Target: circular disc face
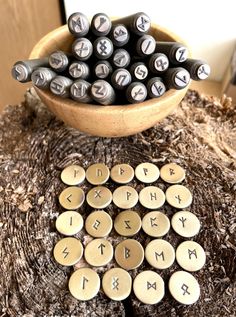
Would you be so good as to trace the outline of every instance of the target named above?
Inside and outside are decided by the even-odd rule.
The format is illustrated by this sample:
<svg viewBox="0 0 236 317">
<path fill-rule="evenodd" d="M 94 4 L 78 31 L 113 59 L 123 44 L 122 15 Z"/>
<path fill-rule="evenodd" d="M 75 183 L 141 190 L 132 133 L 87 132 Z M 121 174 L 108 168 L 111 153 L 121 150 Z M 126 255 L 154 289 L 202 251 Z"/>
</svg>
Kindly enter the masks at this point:
<svg viewBox="0 0 236 317">
<path fill-rule="evenodd" d="M 142 220 L 142 227 L 145 233 L 153 237 L 161 237 L 168 233 L 168 232 L 170 228 L 170 223 L 169 219 L 164 213 L 158 211 L 154 211 L 146 213 Z"/>
<path fill-rule="evenodd" d="M 79 213 L 75 211 L 66 211 L 62 213 L 61 213 L 57 219 L 56 222 L 56 229 L 62 234 L 67 236 L 71 236 L 77 234 L 83 227 L 83 219 L 80 213 Z"/>
<path fill-rule="evenodd" d="M 85 199 L 85 195 L 82 189 L 78 187 L 72 186 L 70 187 L 68 187 L 62 191 L 59 197 L 59 201 L 62 207 L 69 210 L 77 209 L 83 205 Z"/>
<path fill-rule="evenodd" d="M 78 185 L 82 183 L 84 181 L 85 177 L 85 171 L 81 166 L 77 165 L 70 165 L 63 169 L 63 170 L 61 173 L 61 179 L 65 184 L 70 185 Z"/>
<path fill-rule="evenodd" d="M 158 97 L 162 96 L 165 92 L 166 90 L 166 88 L 163 82 L 159 81 L 154 82 L 151 86 L 151 91 L 153 96 Z"/>
<path fill-rule="evenodd" d="M 105 164 L 101 163 L 96 164 L 90 165 L 86 171 L 86 177 L 87 181 L 93 185 L 100 185 L 106 183 L 110 175 L 110 172 L 108 168 Z"/>
<path fill-rule="evenodd" d="M 176 252 L 176 259 L 179 265 L 185 270 L 192 272 L 200 270 L 204 265 L 206 261 L 206 255 L 204 250 L 201 246 L 201 245 L 194 241 L 184 241 L 177 247 Z"/>
<path fill-rule="evenodd" d="M 149 264 L 153 266 L 154 268 L 159 269 L 166 269 L 170 267 L 174 263 L 175 257 L 175 251 L 173 247 L 170 243 L 165 240 L 161 239 L 155 239 L 148 243 L 145 250 L 145 257 Z"/>
<path fill-rule="evenodd" d="M 104 35 L 108 34 L 111 28 L 111 22 L 109 18 L 106 15 L 102 14 L 97 14 L 93 20 L 93 23 L 96 30 L 98 32 Z"/>
<path fill-rule="evenodd" d="M 168 286 L 171 294 L 176 300 L 182 304 L 189 305 L 193 304 L 194 303 L 199 299 L 200 295 L 200 289 L 199 284 L 195 277 L 191 274 L 187 272 L 183 271 L 178 271 L 174 273 L 173 273 L 169 280 Z"/>
<path fill-rule="evenodd" d="M 112 260 L 113 256 L 113 248 L 111 244 L 108 240 L 104 239 L 94 239 L 88 243 L 85 248 L 84 255 L 85 259 L 90 265 L 95 267 L 104 266 L 106 265 Z"/>
<path fill-rule="evenodd" d="M 156 42 L 153 37 L 147 35 L 145 39 L 142 41 L 141 46 L 141 50 L 144 55 L 152 55 L 150 54 L 154 53 L 156 46 Z"/>
<path fill-rule="evenodd" d="M 93 298 L 98 294 L 100 287 L 100 279 L 97 273 L 93 270 L 89 268 L 80 268 L 78 269 L 72 273 L 71 277 L 70 277 L 68 285 L 70 293 L 77 299 L 82 301 L 89 300 Z"/>
<path fill-rule="evenodd" d="M 177 233 L 181 236 L 187 238 L 193 237 L 199 233 L 201 227 L 200 222 L 196 215 L 188 211 L 180 211 L 176 213 L 173 215 L 171 222 L 172 227 L 175 231 Z"/>
<path fill-rule="evenodd" d="M 112 195 L 111 191 L 107 188 L 103 186 L 96 186 L 98 187 L 93 187 L 87 194 L 86 199 L 88 204 L 92 207 L 98 209 L 102 209 L 106 207 L 111 203 L 112 199 Z"/>
<path fill-rule="evenodd" d="M 143 80 L 147 77 L 148 73 L 148 70 L 146 66 L 144 65 L 139 65 L 135 68 L 134 73 L 135 77 L 139 80 Z"/>
<path fill-rule="evenodd" d="M 93 237 L 97 238 L 104 237 L 108 235 L 112 229 L 112 219 L 108 213 L 102 210 L 98 210 L 100 211 L 95 211 L 89 214 L 86 219 L 85 224 L 86 231 Z"/>
<path fill-rule="evenodd" d="M 166 189 L 166 199 L 169 204 L 174 207 L 180 209 L 185 208 L 191 205 L 192 201 L 192 195 L 188 188 L 182 185 L 172 185 Z"/>
<path fill-rule="evenodd" d="M 165 291 L 164 281 L 160 275 L 153 271 L 143 271 L 136 276 L 133 282 L 133 288 L 135 295 L 139 300 L 145 304 L 156 304 L 161 301 L 162 298 L 164 297 Z"/>
<path fill-rule="evenodd" d="M 77 239 L 73 237 L 67 237 L 58 241 L 55 246 L 53 252 L 54 257 L 57 262 L 62 265 L 67 266 L 71 266 L 77 263 L 81 258 L 83 254 L 83 247 L 80 241 L 80 240 Z"/>
<path fill-rule="evenodd" d="M 159 188 L 155 186 L 147 186 L 142 189 L 139 194 L 139 202 L 145 207 L 149 209 L 155 209 L 159 208 L 164 205 L 165 199 L 165 195 L 163 191 Z"/>
<path fill-rule="evenodd" d="M 132 167 L 130 165 L 126 164 L 120 164 L 113 166 L 113 168 L 111 170 L 111 176 L 112 180 L 118 183 L 123 184 L 129 183 L 134 177 L 134 171 Z"/>
<path fill-rule="evenodd" d="M 134 211 L 130 210 L 125 210 L 127 211 L 120 212 L 116 217 L 114 223 L 114 227 L 117 233 L 122 236 L 132 236 L 138 233 L 141 227 L 141 219 L 138 213 Z"/>
<path fill-rule="evenodd" d="M 176 73 L 176 74 L 174 78 L 175 83 L 178 87 L 183 88 L 187 86 L 190 80 L 190 75 L 188 71 L 184 69 L 180 70 Z"/>
<path fill-rule="evenodd" d="M 151 183 L 156 181 L 159 177 L 160 173 L 158 167 L 152 163 L 142 163 L 138 165 L 135 170 L 135 175 L 138 180 L 145 183 Z"/>
<path fill-rule="evenodd" d="M 17 80 L 21 82 L 22 81 L 28 80 L 27 79 L 28 75 L 28 71 L 26 67 L 24 65 L 20 64 L 17 64 L 13 66 L 12 72 L 12 76 Z"/>
<path fill-rule="evenodd" d="M 175 57 L 178 62 L 183 62 L 187 60 L 188 56 L 188 51 L 186 47 L 180 47 L 176 50 L 175 55 Z"/>
<path fill-rule="evenodd" d="M 115 189 L 113 193 L 113 203 L 118 207 L 124 209 L 129 209 L 133 207 L 137 204 L 138 200 L 138 194 L 136 190 L 132 187 L 123 185 L 125 186 L 121 186 Z"/>
<path fill-rule="evenodd" d="M 160 170 L 160 175 L 161 177 L 165 182 L 173 184 L 182 182 L 185 178 L 185 170 L 180 166 L 175 163 L 168 163 L 170 164 L 165 164 Z"/>
<path fill-rule="evenodd" d="M 204 64 L 200 66 L 199 67 L 197 71 L 197 75 L 199 79 L 203 80 L 207 78 L 208 78 L 208 77 L 210 74 L 210 66 L 208 64 Z"/>
<path fill-rule="evenodd" d="M 102 285 L 104 293 L 111 299 L 114 300 L 119 301 L 123 300 L 129 296 L 131 292 L 132 280 L 130 275 L 126 270 L 119 268 L 113 268 L 107 271 L 106 271 L 102 279 Z"/>
<path fill-rule="evenodd" d="M 143 14 L 141 14 L 136 20 L 136 27 L 138 30 L 139 31 L 145 33 L 150 29 L 151 24 L 150 19 L 147 15 Z"/>
<path fill-rule="evenodd" d="M 132 270 L 138 267 L 142 264 L 144 257 L 144 251 L 142 246 L 137 240 L 131 239 L 126 239 L 121 242 L 116 246 L 115 253 L 115 258 L 118 265 L 127 270 Z"/>
</svg>

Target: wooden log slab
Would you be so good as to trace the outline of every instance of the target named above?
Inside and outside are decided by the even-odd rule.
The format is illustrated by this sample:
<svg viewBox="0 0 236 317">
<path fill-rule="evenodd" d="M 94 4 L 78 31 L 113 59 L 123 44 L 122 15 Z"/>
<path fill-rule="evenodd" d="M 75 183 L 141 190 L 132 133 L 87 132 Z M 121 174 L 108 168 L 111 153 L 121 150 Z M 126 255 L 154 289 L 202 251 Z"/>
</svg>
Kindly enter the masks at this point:
<svg viewBox="0 0 236 317">
<path fill-rule="evenodd" d="M 114 139 L 94 137 L 89 137 L 72 128 L 66 126 L 52 115 L 37 97 L 32 89 L 27 91 L 25 100 L 20 106 L 8 106 L 0 119 L 0 289 L 0 316 L 55 316 L 127 317 L 138 316 L 184 316 L 188 317 L 199 316 L 236 316 L 236 310 L 236 168 L 236 108 L 228 98 L 224 97 L 220 100 L 203 96 L 194 91 L 189 91 L 177 110 L 159 124 L 144 132 L 133 136 Z M 160 303 L 154 306 L 141 304 L 133 294 L 123 302 L 110 301 L 101 290 L 96 298 L 87 302 L 79 302 L 70 295 L 67 284 L 73 269 L 56 264 L 51 252 L 55 244 L 61 237 L 55 227 L 55 220 L 62 210 L 58 202 L 58 197 L 64 186 L 60 180 L 61 170 L 67 165 L 76 163 L 86 168 L 92 163 L 103 162 L 110 167 L 118 163 L 130 163 L 133 167 L 144 161 L 153 162 L 160 167 L 167 162 L 176 162 L 186 169 L 187 175 L 184 184 L 191 190 L 194 198 L 190 210 L 198 216 L 202 225 L 201 231 L 194 239 L 206 249 L 207 259 L 205 267 L 194 275 L 201 285 L 201 296 L 198 302 L 191 306 L 185 306 L 176 302 L 169 293 L 167 285 L 171 273 L 181 268 L 176 263 L 169 269 L 159 272 L 166 282 L 166 295 Z M 183 240 L 171 229 L 166 238 L 175 247 Z M 108 238 L 114 246 L 121 239 L 113 230 Z M 83 231 L 77 235 L 85 246 L 91 238 Z M 137 239 L 145 246 L 150 240 L 147 235 L 140 233 Z M 112 203 L 107 209 L 113 219 L 119 210 Z M 132 277 L 142 270 L 151 268 L 145 261 L 141 267 L 131 272 Z M 163 209 L 170 218 L 175 210 L 166 204 Z M 80 211 L 84 217 L 92 210 L 85 204 Z M 101 276 L 106 269 L 115 265 L 112 261 L 107 267 L 96 269 Z M 138 191 L 144 186 L 135 180 L 133 185 Z M 158 184 L 164 191 L 167 185 L 159 179 Z M 85 182 L 82 187 L 86 192 L 91 186 Z M 107 185 L 112 191 L 115 187 L 110 180 Z M 138 205 L 141 214 L 145 213 L 145 209 Z M 77 266 L 84 266 L 86 262 L 82 261 Z"/>
</svg>

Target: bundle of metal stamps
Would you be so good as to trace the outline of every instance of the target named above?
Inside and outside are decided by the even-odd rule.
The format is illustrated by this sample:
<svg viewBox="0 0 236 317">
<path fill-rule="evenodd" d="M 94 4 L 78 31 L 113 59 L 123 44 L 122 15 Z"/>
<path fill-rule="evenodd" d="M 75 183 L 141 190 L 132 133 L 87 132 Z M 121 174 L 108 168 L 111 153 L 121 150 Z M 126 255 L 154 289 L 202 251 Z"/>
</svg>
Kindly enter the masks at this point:
<svg viewBox="0 0 236 317">
<path fill-rule="evenodd" d="M 99 13 L 94 15 L 91 21 L 82 13 L 76 12 L 71 15 L 68 20 L 68 27 L 74 38 L 70 52 L 58 51 L 52 52 L 50 56 L 44 58 L 17 62 L 13 65 L 12 74 L 15 79 L 21 82 L 27 82 L 31 80 L 37 88 L 50 90 L 54 95 L 64 98 L 71 98 L 80 103 L 92 103 L 105 105 L 116 104 L 138 103 L 150 98 L 160 98 L 168 89 L 183 89 L 189 84 L 190 78 L 194 80 L 204 80 L 210 75 L 210 66 L 204 61 L 188 58 L 188 49 L 182 43 L 157 41 L 152 35 L 147 33 L 151 30 L 151 21 L 147 14 L 141 12 L 112 21 L 105 13 Z"/>
</svg>

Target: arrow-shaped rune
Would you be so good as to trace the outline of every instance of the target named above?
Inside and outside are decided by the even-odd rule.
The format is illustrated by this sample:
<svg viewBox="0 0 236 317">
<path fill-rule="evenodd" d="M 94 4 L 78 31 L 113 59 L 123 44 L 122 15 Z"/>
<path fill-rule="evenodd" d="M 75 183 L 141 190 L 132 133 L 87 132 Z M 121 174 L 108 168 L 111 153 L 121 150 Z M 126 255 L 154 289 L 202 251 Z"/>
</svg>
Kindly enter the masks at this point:
<svg viewBox="0 0 236 317">
<path fill-rule="evenodd" d="M 103 255 L 103 248 L 107 247 L 105 245 L 101 243 L 98 247 L 98 249 L 102 249 L 99 251 L 101 251 L 101 255 Z"/>
</svg>

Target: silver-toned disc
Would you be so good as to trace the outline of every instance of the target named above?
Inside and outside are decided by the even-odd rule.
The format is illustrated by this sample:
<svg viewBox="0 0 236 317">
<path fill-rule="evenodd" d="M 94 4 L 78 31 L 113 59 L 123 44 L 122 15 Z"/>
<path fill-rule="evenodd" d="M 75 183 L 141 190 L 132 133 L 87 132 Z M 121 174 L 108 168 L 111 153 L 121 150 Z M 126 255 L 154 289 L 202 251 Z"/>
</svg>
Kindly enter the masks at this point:
<svg viewBox="0 0 236 317">
<path fill-rule="evenodd" d="M 147 86 L 148 93 L 151 98 L 154 98 L 162 96 L 165 93 L 166 89 L 166 88 L 162 80 L 158 77 L 153 77 L 155 78 L 152 78 L 148 81 Z"/>
<path fill-rule="evenodd" d="M 136 20 L 136 27 L 138 30 L 139 31 L 145 33 L 150 29 L 151 23 L 150 19 L 146 14 L 142 13 L 141 13 L 139 17 Z"/>
<path fill-rule="evenodd" d="M 72 45 L 72 51 L 76 58 L 83 61 L 86 60 L 92 55 L 93 51 L 93 47 L 91 42 L 86 38 L 77 38 Z"/>
<path fill-rule="evenodd" d="M 106 59 L 110 57 L 112 55 L 113 51 L 113 44 L 109 38 L 105 37 L 99 37 L 94 43 L 94 52 L 97 57 L 101 59 Z"/>
<path fill-rule="evenodd" d="M 112 72 L 112 68 L 109 62 L 105 61 L 101 61 L 97 63 L 94 68 L 95 75 L 99 78 L 104 79 L 108 77 L 111 73 Z"/>
<path fill-rule="evenodd" d="M 69 96 L 69 91 L 71 84 L 72 86 L 73 81 L 66 77 L 62 76 L 57 76 L 51 81 L 50 85 L 50 89 L 52 93 L 58 96 L 65 98 Z"/>
<path fill-rule="evenodd" d="M 145 56 L 150 55 L 153 53 L 154 53 L 156 46 L 156 40 L 150 35 L 142 35 L 144 36 L 140 37 L 136 44 L 137 52 L 140 56 Z"/>
<path fill-rule="evenodd" d="M 69 63 L 68 57 L 67 56 L 64 52 L 60 51 L 54 51 L 49 57 L 49 65 L 55 70 L 60 72 L 65 70 Z"/>
<path fill-rule="evenodd" d="M 139 81 L 143 80 L 147 77 L 148 73 L 148 69 L 145 64 L 140 64 L 135 67 L 133 72 L 136 79 L 141 80 Z"/>
<path fill-rule="evenodd" d="M 70 75 L 74 78 L 78 78 L 85 79 L 89 76 L 89 68 L 87 64 L 81 61 L 78 61 L 74 62 L 70 65 L 69 70 Z"/>
<path fill-rule="evenodd" d="M 55 72 L 48 68 L 44 67 L 39 67 L 32 73 L 31 78 L 32 81 L 35 86 L 39 88 L 44 89 L 49 88 L 51 80 L 57 76 L 57 75 Z"/>
<path fill-rule="evenodd" d="M 175 55 L 175 57 L 177 61 L 182 63 L 183 62 L 187 60 L 188 56 L 188 52 L 187 48 L 183 46 L 184 47 L 180 47 L 176 50 Z"/>
<path fill-rule="evenodd" d="M 112 31 L 112 36 L 114 39 L 115 43 L 117 46 L 126 44 L 128 42 L 130 35 L 129 37 L 129 33 L 127 29 L 124 25 L 120 24 L 116 25 L 115 25 Z"/>
<path fill-rule="evenodd" d="M 95 15 L 92 20 L 92 30 L 95 31 L 96 35 L 107 35 L 109 32 L 111 28 L 111 22 L 109 18 L 106 14 L 100 13 L 99 13 Z"/>
<path fill-rule="evenodd" d="M 115 99 L 115 93 L 113 88 L 107 81 L 103 80 L 96 80 L 92 85 L 90 90 L 91 94 L 91 96 L 93 99 L 101 104 L 107 105 L 113 103 Z"/>
<path fill-rule="evenodd" d="M 12 69 L 12 72 L 11 72 L 14 79 L 19 80 L 17 81 L 22 82 L 26 81 L 29 75 L 29 73 L 27 67 L 25 65 L 18 63 L 20 64 L 15 64 Z"/>
<path fill-rule="evenodd" d="M 208 78 L 208 77 L 210 74 L 210 66 L 208 64 L 204 64 L 200 66 L 199 66 L 197 70 L 197 75 L 199 79 L 203 80 L 207 78 Z"/>
<path fill-rule="evenodd" d="M 113 86 L 118 89 L 122 89 L 129 85 L 130 84 L 132 79 L 129 71 L 125 69 L 118 69 L 113 72 L 111 79 Z"/>
<path fill-rule="evenodd" d="M 147 96 L 147 91 L 146 87 L 143 83 L 139 82 L 132 82 L 128 87 L 126 91 L 126 95 L 129 102 L 133 103 L 137 103 L 141 102 L 145 100 Z"/>
<path fill-rule="evenodd" d="M 164 72 L 167 68 L 168 70 L 169 65 L 169 61 L 167 56 L 163 54 L 157 54 L 160 55 L 156 57 L 154 61 L 154 66 L 155 70 L 159 72 Z"/>
<path fill-rule="evenodd" d="M 130 61 L 130 56 L 128 52 L 126 50 L 122 49 L 118 49 L 116 50 L 115 50 L 112 58 L 113 64 L 117 67 L 121 68 L 125 68 L 129 65 Z"/>
<path fill-rule="evenodd" d="M 89 90 L 91 86 L 91 84 L 86 81 L 82 79 L 79 79 L 72 84 L 70 88 L 70 94 L 72 98 L 73 99 L 80 102 L 87 103 L 91 101 L 93 101 L 92 100 L 89 94 Z"/>
<path fill-rule="evenodd" d="M 68 22 L 68 27 L 71 33 L 77 36 L 84 36 L 88 33 L 89 29 L 89 21 L 86 16 L 82 13 L 79 12 L 75 12 L 69 17 Z"/>
<path fill-rule="evenodd" d="M 175 84 L 179 87 L 183 88 L 187 86 L 190 80 L 190 75 L 188 71 L 184 69 L 179 70 L 177 73 L 176 73 L 174 78 Z"/>
</svg>

